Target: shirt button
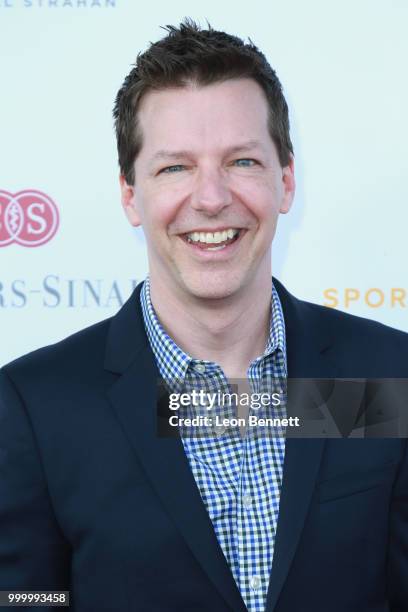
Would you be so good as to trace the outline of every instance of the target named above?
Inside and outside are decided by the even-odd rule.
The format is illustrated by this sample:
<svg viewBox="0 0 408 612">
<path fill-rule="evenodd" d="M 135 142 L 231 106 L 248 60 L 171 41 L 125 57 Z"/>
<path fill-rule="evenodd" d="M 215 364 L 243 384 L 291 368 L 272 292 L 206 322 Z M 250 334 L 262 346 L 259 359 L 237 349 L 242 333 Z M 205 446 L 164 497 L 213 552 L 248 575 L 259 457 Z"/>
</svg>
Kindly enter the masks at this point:
<svg viewBox="0 0 408 612">
<path fill-rule="evenodd" d="M 252 500 L 251 496 L 247 493 L 243 495 L 242 500 L 243 505 L 245 509 L 249 509 L 250 508 L 252 504 Z"/>
<path fill-rule="evenodd" d="M 205 373 L 206 369 L 205 365 L 199 363 L 193 366 L 195 372 L 202 374 Z"/>
<path fill-rule="evenodd" d="M 223 425 L 215 425 L 213 428 L 214 433 L 218 436 L 220 436 L 224 434 L 227 429 L 227 427 Z"/>
<path fill-rule="evenodd" d="M 255 592 L 259 588 L 261 584 L 261 580 L 259 576 L 252 576 L 250 579 L 249 583 L 251 590 L 252 588 Z"/>
</svg>

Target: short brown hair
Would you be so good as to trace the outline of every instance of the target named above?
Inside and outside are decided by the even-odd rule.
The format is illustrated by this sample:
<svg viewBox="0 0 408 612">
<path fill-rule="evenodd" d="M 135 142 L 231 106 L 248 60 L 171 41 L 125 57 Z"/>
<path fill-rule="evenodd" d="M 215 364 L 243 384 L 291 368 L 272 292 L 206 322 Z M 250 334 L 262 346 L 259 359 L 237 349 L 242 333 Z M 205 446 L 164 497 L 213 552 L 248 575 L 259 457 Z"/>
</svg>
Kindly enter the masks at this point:
<svg viewBox="0 0 408 612">
<path fill-rule="evenodd" d="M 289 130 L 288 107 L 282 91 L 281 83 L 264 56 L 252 42 L 246 43 L 238 37 L 213 29 L 208 23 L 208 29 L 201 29 L 192 19 L 185 19 L 178 28 L 173 26 L 166 26 L 167 35 L 138 56 L 135 65 L 124 81 L 117 95 L 113 113 L 115 124 L 120 171 L 129 185 L 135 183 L 134 162 L 141 149 L 142 143 L 142 135 L 138 126 L 137 112 L 142 96 L 149 91 L 177 87 L 184 87 L 191 83 L 203 86 L 236 78 L 252 78 L 261 86 L 266 96 L 269 108 L 269 133 L 276 147 L 281 167 L 287 166 L 293 153 Z"/>
</svg>

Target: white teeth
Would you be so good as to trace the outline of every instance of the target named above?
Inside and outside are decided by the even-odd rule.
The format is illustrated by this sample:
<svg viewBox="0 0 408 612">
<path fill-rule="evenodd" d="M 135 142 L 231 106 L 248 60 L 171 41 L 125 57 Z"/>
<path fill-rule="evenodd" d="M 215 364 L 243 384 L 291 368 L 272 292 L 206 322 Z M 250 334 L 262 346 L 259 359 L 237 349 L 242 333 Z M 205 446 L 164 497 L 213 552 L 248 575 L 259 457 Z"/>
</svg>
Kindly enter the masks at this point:
<svg viewBox="0 0 408 612">
<path fill-rule="evenodd" d="M 239 232 L 239 230 L 230 228 L 230 229 L 212 233 L 210 232 L 193 232 L 187 235 L 188 240 L 194 242 L 199 242 L 207 244 L 218 244 L 227 240 L 234 238 Z"/>
<path fill-rule="evenodd" d="M 216 251 L 224 249 L 227 246 L 225 245 L 220 245 L 222 246 L 210 247 L 207 249 L 206 250 Z"/>
</svg>

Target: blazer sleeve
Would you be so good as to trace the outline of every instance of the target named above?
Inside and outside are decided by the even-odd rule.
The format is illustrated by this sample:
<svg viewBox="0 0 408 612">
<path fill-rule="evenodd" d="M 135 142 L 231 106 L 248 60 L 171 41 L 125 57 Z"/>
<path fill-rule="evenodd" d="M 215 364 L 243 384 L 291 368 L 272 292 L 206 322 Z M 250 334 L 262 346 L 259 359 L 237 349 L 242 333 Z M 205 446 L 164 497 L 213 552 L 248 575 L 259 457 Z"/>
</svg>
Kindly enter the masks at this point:
<svg viewBox="0 0 408 612">
<path fill-rule="evenodd" d="M 0 372 L 0 590 L 69 590 L 70 550 L 59 528 L 52 507 L 39 452 L 30 420 L 22 399 L 3 368 Z"/>
<path fill-rule="evenodd" d="M 404 444 L 405 448 L 403 461 L 399 470 L 395 484 L 391 503 L 390 512 L 388 568 L 388 597 L 390 608 L 390 612 L 406 612 L 408 609 L 408 440 L 404 440 Z"/>
</svg>

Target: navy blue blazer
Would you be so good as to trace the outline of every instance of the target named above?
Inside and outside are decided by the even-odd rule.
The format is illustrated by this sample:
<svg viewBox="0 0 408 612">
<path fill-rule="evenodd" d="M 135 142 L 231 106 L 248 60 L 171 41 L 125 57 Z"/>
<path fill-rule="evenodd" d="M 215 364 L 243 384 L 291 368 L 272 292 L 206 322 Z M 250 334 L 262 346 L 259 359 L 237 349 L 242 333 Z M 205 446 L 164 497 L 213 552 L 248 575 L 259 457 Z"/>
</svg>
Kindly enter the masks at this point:
<svg viewBox="0 0 408 612">
<path fill-rule="evenodd" d="M 144 331 L 139 299 L 140 285 L 117 315 L 80 332 L 55 345 L 41 349 L 6 366 L 0 371 L 0 590 L 71 590 L 71 610 L 78 612 L 244 612 L 246 608 L 220 548 L 187 461 L 180 438 L 164 439 L 156 436 L 156 388 L 157 368 Z M 266 606 L 267 612 L 408 612 L 408 468 L 407 439 L 288 439 L 274 557 Z M 408 377 L 408 335 L 373 322 L 297 300 L 275 280 L 285 315 L 289 377 Z"/>
</svg>

